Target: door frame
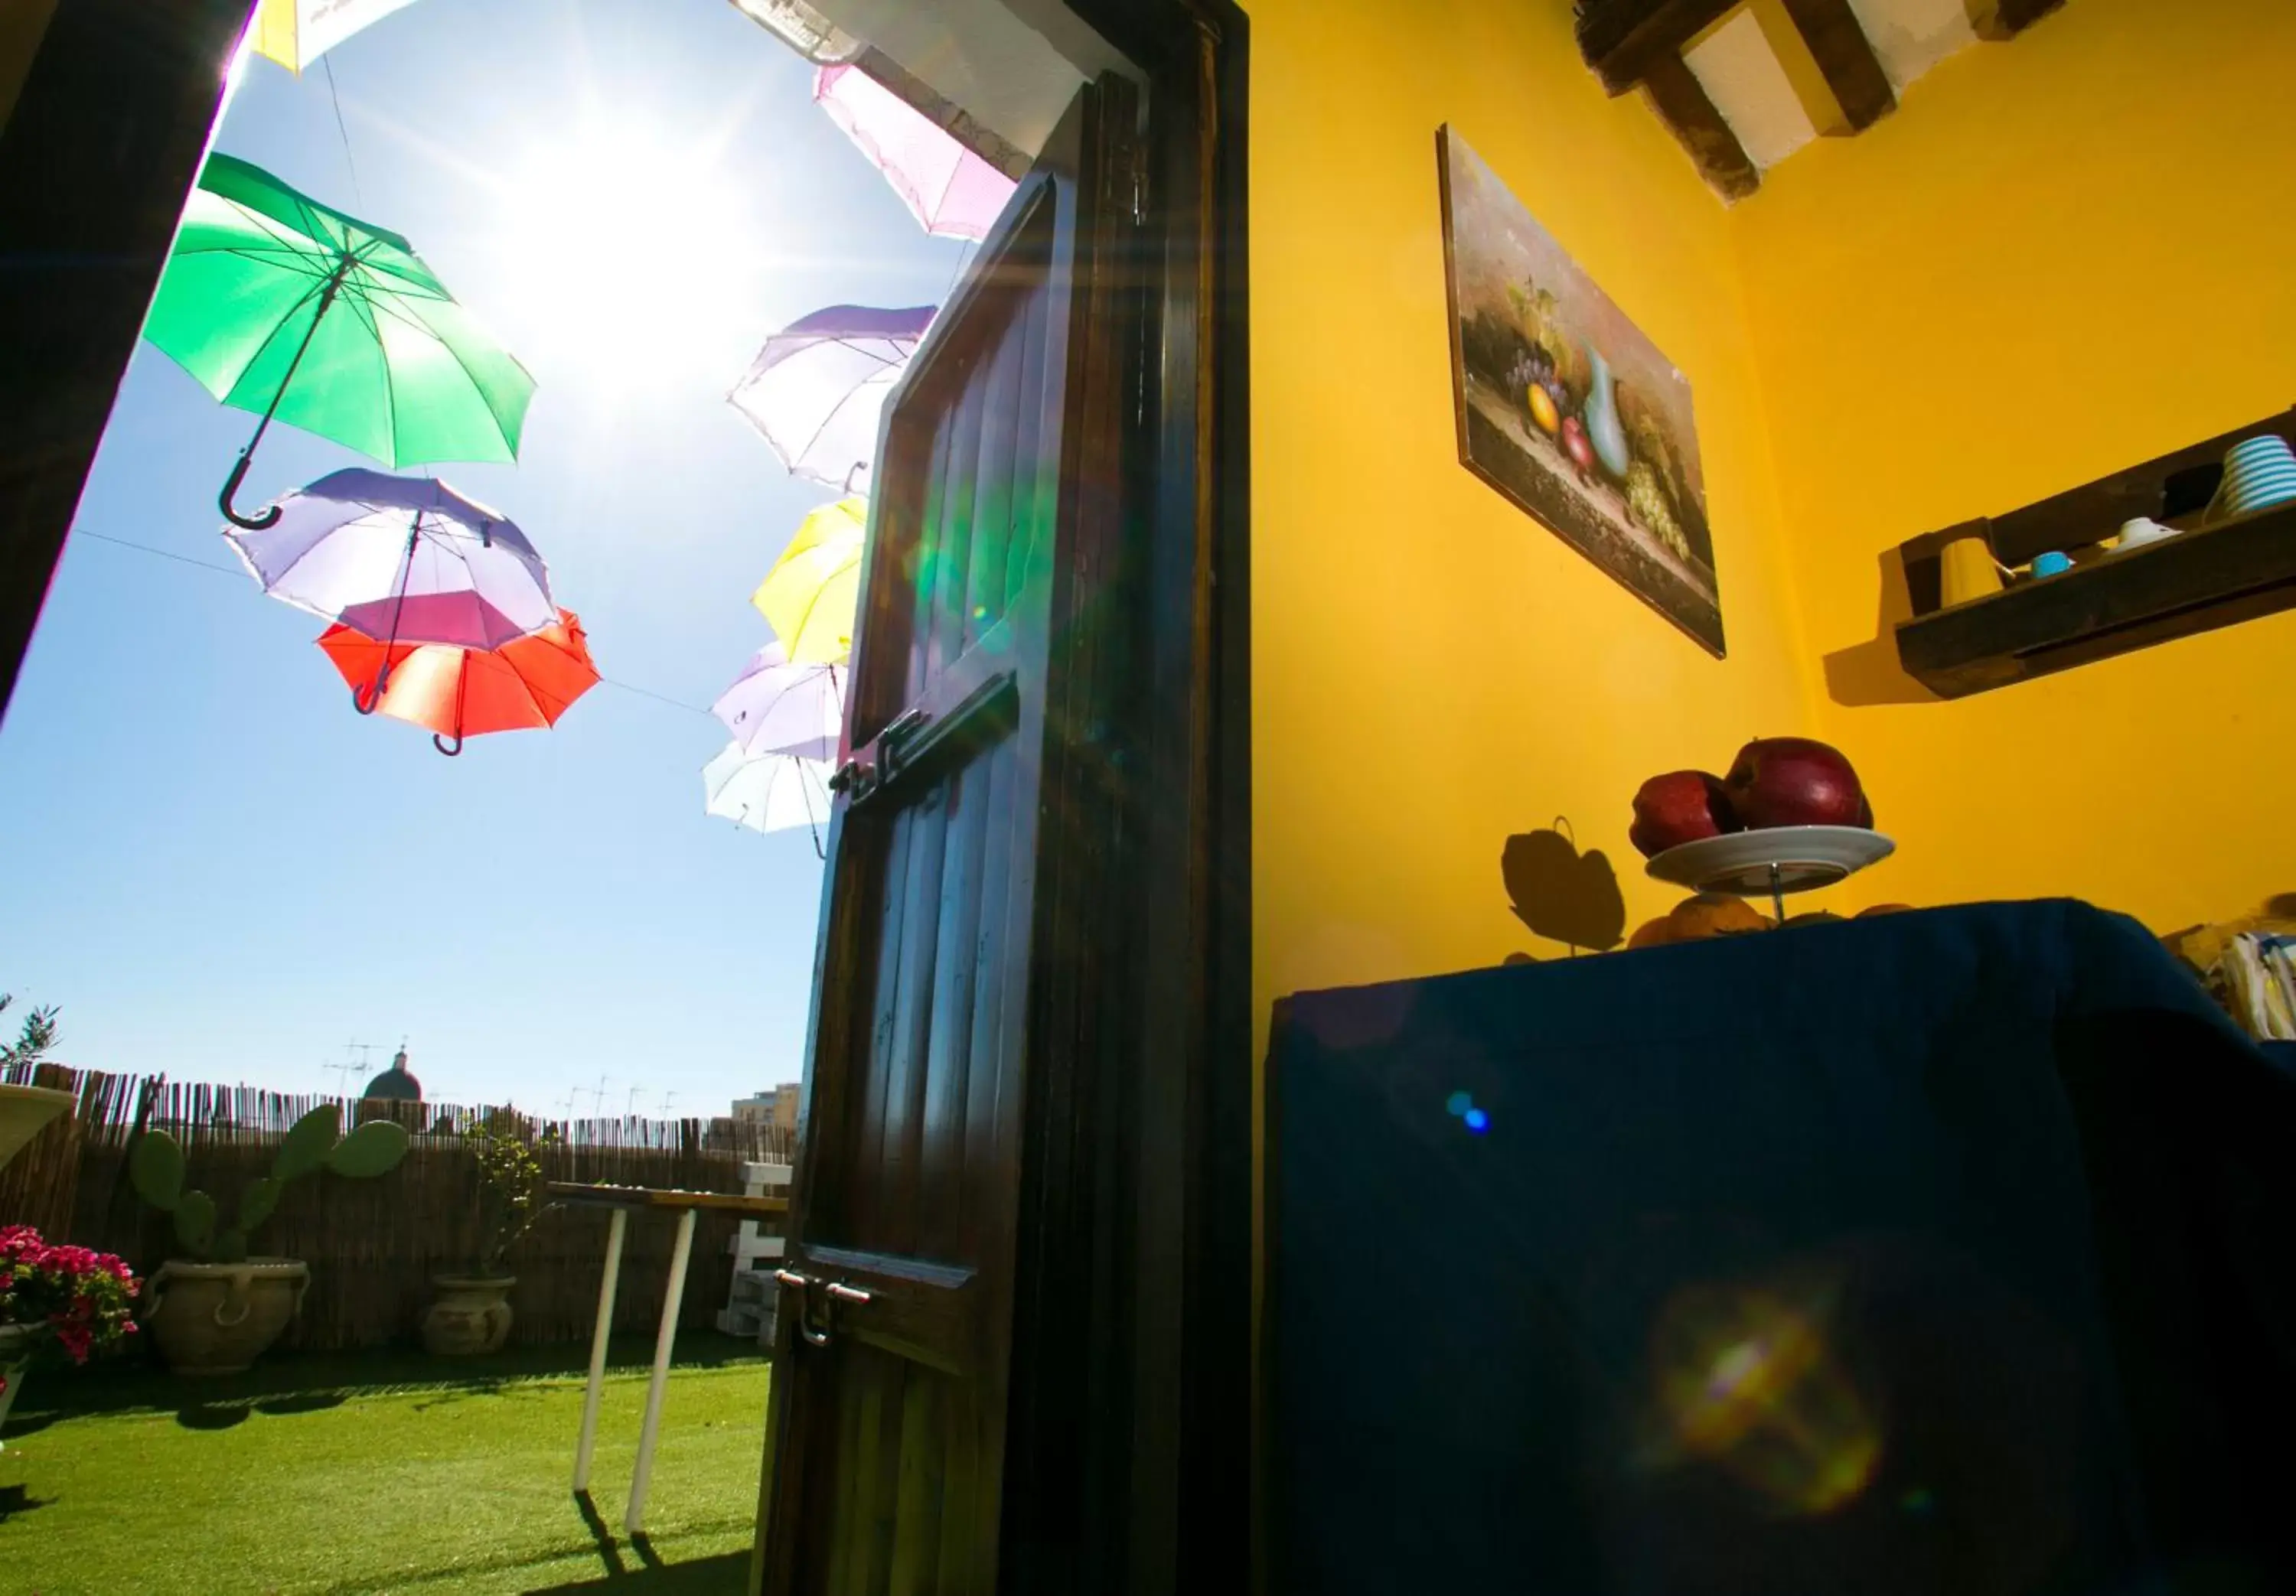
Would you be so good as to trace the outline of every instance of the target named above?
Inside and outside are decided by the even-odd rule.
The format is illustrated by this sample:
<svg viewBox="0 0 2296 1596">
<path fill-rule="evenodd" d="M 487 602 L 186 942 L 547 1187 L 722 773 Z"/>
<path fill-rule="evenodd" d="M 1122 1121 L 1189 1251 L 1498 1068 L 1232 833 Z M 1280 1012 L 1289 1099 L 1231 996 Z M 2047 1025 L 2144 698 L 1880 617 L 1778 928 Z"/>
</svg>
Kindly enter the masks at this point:
<svg viewBox="0 0 2296 1596">
<path fill-rule="evenodd" d="M 1242 1591 L 1253 1533 L 1250 1330 L 1254 1096 L 1250 1011 L 1250 439 L 1248 258 L 1248 22 L 1234 0 L 1065 0 L 1145 78 L 1146 214 L 1136 271 L 1150 330 L 1128 495 L 1142 640 L 1123 767 L 1136 844 L 1125 849 L 1131 1041 L 1094 1067 L 1138 1088 L 1112 1170 L 1089 1200 L 1061 1204 L 1102 1285 L 1090 1292 L 1040 1293 L 1024 1305 L 1033 1338 L 1080 1338 L 1090 1390 L 1043 1393 L 1013 1437 L 1037 1477 L 1068 1459 L 1073 1544 L 1009 1542 L 1008 1587 L 1053 1590 L 1065 1569 L 1089 1568 L 1103 1592 Z M 15 102 L 0 112 L 0 256 L 34 267 L 0 274 L 0 711 L 11 692 L 184 203 L 218 119 L 226 72 L 255 0 L 67 0 L 53 9 Z"/>
</svg>

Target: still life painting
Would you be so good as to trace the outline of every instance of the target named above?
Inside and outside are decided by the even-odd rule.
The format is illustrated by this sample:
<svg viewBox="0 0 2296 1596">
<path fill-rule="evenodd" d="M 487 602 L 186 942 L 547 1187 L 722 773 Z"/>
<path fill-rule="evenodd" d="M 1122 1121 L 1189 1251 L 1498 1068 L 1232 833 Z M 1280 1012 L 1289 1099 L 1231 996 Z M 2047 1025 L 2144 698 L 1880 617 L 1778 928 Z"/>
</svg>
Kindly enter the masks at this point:
<svg viewBox="0 0 2296 1596">
<path fill-rule="evenodd" d="M 1439 135 L 1461 462 L 1718 657 L 1725 653 L 1722 618 L 1689 383 L 1451 128 Z"/>
</svg>

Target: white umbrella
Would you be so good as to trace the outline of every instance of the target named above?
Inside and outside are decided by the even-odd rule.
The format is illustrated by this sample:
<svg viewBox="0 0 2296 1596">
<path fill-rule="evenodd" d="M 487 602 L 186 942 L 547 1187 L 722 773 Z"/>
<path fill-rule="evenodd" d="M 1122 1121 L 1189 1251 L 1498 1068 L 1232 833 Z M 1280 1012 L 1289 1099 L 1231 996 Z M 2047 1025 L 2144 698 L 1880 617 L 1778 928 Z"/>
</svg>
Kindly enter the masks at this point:
<svg viewBox="0 0 2296 1596">
<path fill-rule="evenodd" d="M 738 742 L 732 742 L 702 769 L 707 813 L 761 832 L 820 827 L 827 819 L 831 804 L 826 784 L 832 771 L 828 761 L 772 755 L 755 756 L 746 753 Z"/>
<path fill-rule="evenodd" d="M 839 305 L 811 314 L 770 338 L 727 399 L 767 440 L 792 475 L 848 493 L 867 493 L 883 405 L 935 314 L 933 306 L 894 310 Z"/>
</svg>

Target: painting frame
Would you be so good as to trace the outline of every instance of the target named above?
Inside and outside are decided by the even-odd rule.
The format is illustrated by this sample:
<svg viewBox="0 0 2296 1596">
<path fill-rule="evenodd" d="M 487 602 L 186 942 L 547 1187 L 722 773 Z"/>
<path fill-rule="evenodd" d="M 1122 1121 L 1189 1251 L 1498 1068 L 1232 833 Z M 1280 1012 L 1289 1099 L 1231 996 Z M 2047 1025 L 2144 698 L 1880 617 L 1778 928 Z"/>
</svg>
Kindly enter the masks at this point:
<svg viewBox="0 0 2296 1596">
<path fill-rule="evenodd" d="M 1453 395 L 1460 463 L 1710 653 L 1726 659 L 1726 640 L 1689 381 L 1448 123 L 1436 132 Z"/>
</svg>

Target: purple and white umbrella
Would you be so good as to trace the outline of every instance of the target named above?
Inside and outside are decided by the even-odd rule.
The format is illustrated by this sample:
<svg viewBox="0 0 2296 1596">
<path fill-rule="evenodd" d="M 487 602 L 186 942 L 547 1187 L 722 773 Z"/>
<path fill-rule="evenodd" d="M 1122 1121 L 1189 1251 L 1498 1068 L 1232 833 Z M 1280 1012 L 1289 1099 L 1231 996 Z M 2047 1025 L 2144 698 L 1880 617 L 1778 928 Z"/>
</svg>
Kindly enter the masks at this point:
<svg viewBox="0 0 2296 1596">
<path fill-rule="evenodd" d="M 981 241 L 1018 185 L 890 90 L 850 64 L 821 68 L 816 77 L 815 99 L 886 178 L 929 234 Z"/>
<path fill-rule="evenodd" d="M 381 642 L 490 650 L 548 626 L 557 618 L 544 560 L 514 523 L 436 480 L 354 468 L 337 471 L 280 498 L 278 520 L 260 530 L 226 525 L 223 534 L 267 593 L 328 620 L 341 622 Z"/>
<path fill-rule="evenodd" d="M 828 761 L 837 753 L 844 721 L 843 668 L 836 666 L 789 664 L 783 645 L 776 641 L 758 651 L 745 669 L 711 707 L 745 757 L 780 755 Z"/>
<path fill-rule="evenodd" d="M 883 405 L 936 312 L 932 306 L 892 310 L 839 305 L 809 315 L 770 338 L 727 398 L 765 437 L 792 475 L 848 493 L 867 493 Z"/>
</svg>

